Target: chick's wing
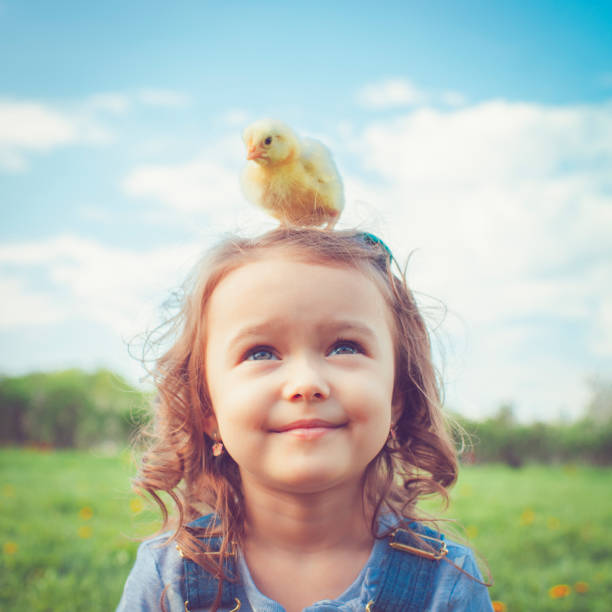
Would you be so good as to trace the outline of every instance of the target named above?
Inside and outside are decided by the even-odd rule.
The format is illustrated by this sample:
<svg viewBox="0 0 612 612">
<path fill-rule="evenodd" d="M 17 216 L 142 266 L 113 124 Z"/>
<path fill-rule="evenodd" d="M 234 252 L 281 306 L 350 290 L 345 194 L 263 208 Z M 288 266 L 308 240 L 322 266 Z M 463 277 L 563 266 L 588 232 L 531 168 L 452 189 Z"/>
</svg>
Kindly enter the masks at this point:
<svg viewBox="0 0 612 612">
<path fill-rule="evenodd" d="M 301 159 L 306 171 L 319 181 L 323 183 L 330 183 L 338 179 L 339 177 L 337 168 L 330 152 L 320 141 L 314 139 L 304 138 L 302 141 Z"/>
</svg>

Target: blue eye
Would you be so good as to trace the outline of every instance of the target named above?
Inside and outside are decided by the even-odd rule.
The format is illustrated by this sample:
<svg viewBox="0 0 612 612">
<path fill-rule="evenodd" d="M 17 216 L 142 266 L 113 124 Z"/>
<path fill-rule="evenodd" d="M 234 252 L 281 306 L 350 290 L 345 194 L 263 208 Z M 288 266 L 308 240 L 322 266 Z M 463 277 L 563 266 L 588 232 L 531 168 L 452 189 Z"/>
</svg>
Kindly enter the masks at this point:
<svg viewBox="0 0 612 612">
<path fill-rule="evenodd" d="M 362 353 L 364 352 L 361 346 L 356 342 L 343 340 L 338 340 L 332 347 L 329 353 L 331 355 L 358 354 Z"/>
<path fill-rule="evenodd" d="M 272 360 L 277 358 L 273 351 L 269 349 L 260 347 L 256 347 L 248 352 L 245 356 L 244 360 Z"/>
</svg>

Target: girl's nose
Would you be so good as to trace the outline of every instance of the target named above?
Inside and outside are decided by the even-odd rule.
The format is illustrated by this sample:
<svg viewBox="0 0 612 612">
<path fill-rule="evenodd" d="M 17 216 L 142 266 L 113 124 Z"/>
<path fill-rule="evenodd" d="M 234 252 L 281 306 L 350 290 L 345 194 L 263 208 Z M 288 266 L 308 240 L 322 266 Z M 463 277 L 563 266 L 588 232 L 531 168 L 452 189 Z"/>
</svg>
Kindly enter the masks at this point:
<svg viewBox="0 0 612 612">
<path fill-rule="evenodd" d="M 330 392 L 329 385 L 322 373 L 314 364 L 306 359 L 301 359 L 291 365 L 287 379 L 284 386 L 284 398 L 291 401 L 313 401 L 326 399 Z"/>
</svg>

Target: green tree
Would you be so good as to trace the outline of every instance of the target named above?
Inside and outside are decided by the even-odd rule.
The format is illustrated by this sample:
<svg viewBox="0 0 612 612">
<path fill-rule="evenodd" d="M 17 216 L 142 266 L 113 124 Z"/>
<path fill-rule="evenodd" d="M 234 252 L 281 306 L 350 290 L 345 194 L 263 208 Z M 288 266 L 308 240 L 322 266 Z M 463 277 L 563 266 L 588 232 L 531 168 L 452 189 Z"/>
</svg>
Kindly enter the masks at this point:
<svg viewBox="0 0 612 612">
<path fill-rule="evenodd" d="M 77 369 L 58 372 L 29 374 L 21 377 L 5 378 L 0 379 L 0 424 L 2 428 L 0 442 L 18 444 L 33 443 L 59 447 L 85 447 L 110 441 L 125 444 L 133 431 L 146 417 L 146 398 L 144 394 L 127 384 L 125 380 L 108 370 L 87 373 Z"/>
</svg>

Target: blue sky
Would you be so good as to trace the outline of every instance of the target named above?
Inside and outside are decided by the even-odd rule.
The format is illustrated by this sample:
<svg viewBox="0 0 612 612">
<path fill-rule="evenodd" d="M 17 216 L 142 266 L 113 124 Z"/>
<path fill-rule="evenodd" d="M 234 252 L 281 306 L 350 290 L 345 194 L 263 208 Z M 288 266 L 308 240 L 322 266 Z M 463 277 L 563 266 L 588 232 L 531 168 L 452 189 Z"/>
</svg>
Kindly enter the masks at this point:
<svg viewBox="0 0 612 612">
<path fill-rule="evenodd" d="M 347 202 L 341 225 L 366 227 L 381 234 L 403 260 L 414 250 L 407 275 L 431 318 L 451 407 L 474 417 L 493 413 L 501 402 L 512 401 L 521 419 L 579 415 L 589 397 L 589 379 L 612 373 L 612 91 L 612 2 L 434 2 L 332 3 L 228 2 L 132 3 L 24 2 L 0 0 L 0 288 L 4 297 L 0 320 L 0 371 L 11 374 L 38 369 L 109 366 L 137 381 L 141 367 L 127 355 L 125 341 L 157 321 L 157 308 L 203 250 L 227 231 L 250 233 L 271 227 L 271 222 L 241 197 L 237 177 L 245 161 L 240 132 L 251 121 L 266 115 L 284 119 L 302 134 L 321 138 L 332 150 L 345 182 Z M 440 302 L 449 311 L 442 321 Z"/>
</svg>

